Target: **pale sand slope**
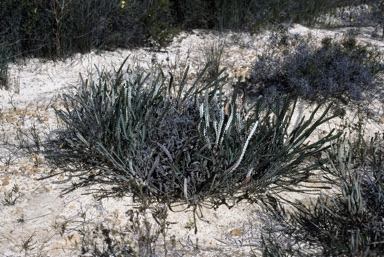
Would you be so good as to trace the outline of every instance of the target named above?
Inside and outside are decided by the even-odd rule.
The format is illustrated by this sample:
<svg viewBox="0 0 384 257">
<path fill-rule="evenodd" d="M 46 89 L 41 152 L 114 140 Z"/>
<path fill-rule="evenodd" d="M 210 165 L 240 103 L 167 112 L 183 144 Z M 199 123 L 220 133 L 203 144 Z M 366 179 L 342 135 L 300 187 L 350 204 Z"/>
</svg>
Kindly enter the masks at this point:
<svg viewBox="0 0 384 257">
<path fill-rule="evenodd" d="M 60 106 L 60 95 L 65 92 L 69 92 L 80 83 L 79 74 L 86 78 L 97 79 L 95 65 L 101 70 L 117 69 L 126 57 L 130 56 L 128 62 L 131 66 L 147 72 L 155 65 L 161 65 L 164 71 L 169 70 L 176 76 L 181 76 L 183 68 L 189 65 L 191 77 L 204 66 L 204 51 L 214 43 L 225 43 L 222 65 L 228 68 L 227 73 L 232 79 L 238 76 L 248 76 L 252 65 L 264 49 L 270 35 L 266 33 L 256 36 L 238 33 L 230 33 L 223 35 L 202 31 L 196 31 L 190 34 L 182 33 L 164 53 L 149 52 L 144 49 L 115 51 L 77 55 L 67 60 L 56 62 L 30 59 L 21 64 L 11 66 L 10 73 L 13 91 L 0 91 L 0 142 L 9 141 L 0 145 L 0 216 L 2 221 L 0 225 L 0 256 L 79 256 L 82 237 L 79 230 L 92 239 L 92 233 L 98 225 L 117 231 L 126 231 L 125 224 L 129 223 L 125 212 L 132 208 L 130 198 L 98 201 L 89 195 L 83 195 L 88 189 L 80 189 L 63 196 L 60 191 L 71 182 L 65 182 L 66 177 L 61 176 L 41 181 L 35 179 L 54 171 L 45 163 L 43 155 L 37 155 L 19 150 L 16 137 L 18 128 L 25 131 L 35 127 L 42 137 L 58 126 L 51 105 Z M 261 219 L 255 212 L 259 207 L 242 203 L 230 210 L 223 206 L 216 211 L 203 209 L 204 218 L 197 221 L 198 233 L 189 228 L 193 220 L 191 212 L 168 212 L 169 229 L 167 233 L 167 241 L 174 237 L 177 246 L 168 253 L 175 256 L 242 256 L 249 253 L 252 247 L 256 252 L 260 243 Z M 374 112 L 372 118 L 366 121 L 364 129 L 370 134 L 383 130 L 383 103 L 376 100 L 367 103 Z M 294 25 L 289 32 L 305 35 L 310 32 L 316 37 L 320 38 L 326 36 L 341 38 L 343 29 L 331 31 L 323 30 L 311 30 L 299 25 Z M 370 34 L 373 28 L 363 28 L 358 38 L 361 42 L 374 44 L 382 51 L 384 45 L 382 41 L 370 38 Z M 16 185 L 19 189 L 18 198 L 14 205 L 4 205 L 7 193 L 10 200 L 15 199 L 8 195 Z M 347 111 L 350 122 L 356 122 L 353 109 Z M 327 130 L 338 125 L 330 124 L 318 131 Z M 131 232 L 130 235 L 137 238 L 137 234 Z M 195 249 L 197 238 L 199 249 Z M 159 243 L 159 252 L 163 252 Z M 149 210 L 148 218 L 152 220 Z"/>
</svg>

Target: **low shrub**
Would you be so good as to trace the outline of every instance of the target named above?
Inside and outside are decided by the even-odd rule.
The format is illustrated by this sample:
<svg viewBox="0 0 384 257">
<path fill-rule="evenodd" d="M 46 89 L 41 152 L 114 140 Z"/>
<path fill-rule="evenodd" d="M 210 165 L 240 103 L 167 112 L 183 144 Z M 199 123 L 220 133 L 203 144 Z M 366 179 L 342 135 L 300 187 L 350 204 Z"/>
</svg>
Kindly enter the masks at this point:
<svg viewBox="0 0 384 257">
<path fill-rule="evenodd" d="M 254 65 L 251 76 L 252 86 L 248 91 L 254 94 L 262 94 L 272 99 L 281 94 L 291 94 L 312 100 L 328 98 L 337 98 L 346 101 L 349 99 L 354 100 L 362 100 L 365 90 L 373 90 L 377 84 L 375 80 L 375 74 L 382 69 L 379 53 L 370 50 L 365 46 L 359 45 L 353 37 L 346 37 L 342 42 L 335 42 L 328 38 L 324 38 L 320 47 L 315 47 L 313 41 L 305 41 L 301 39 L 292 39 L 294 47 L 283 45 L 284 39 L 289 36 L 283 34 L 275 47 L 280 47 L 270 54 L 262 55 Z"/>
<path fill-rule="evenodd" d="M 294 125 L 291 121 L 295 106 L 288 97 L 271 105 L 260 99 L 250 106 L 239 105 L 236 91 L 227 98 L 223 95 L 222 87 L 226 77 L 222 77 L 223 70 L 209 81 L 200 80 L 209 66 L 207 66 L 192 84 L 187 83 L 187 69 L 182 80 L 178 82 L 166 79 L 161 72 L 145 75 L 119 69 L 116 74 L 100 74 L 100 80 L 88 84 L 85 80 L 74 95 L 68 94 L 63 95 L 65 109 L 55 111 L 66 126 L 61 130 L 52 132 L 57 138 L 46 144 L 46 156 L 64 169 L 75 168 L 69 171 L 70 176 L 79 176 L 81 181 L 73 187 L 102 183 L 110 185 L 105 191 L 101 188 L 97 192 L 101 197 L 133 194 L 138 200 L 153 199 L 161 203 L 185 202 L 194 207 L 208 201 L 214 207 L 227 203 L 228 199 L 240 199 L 257 200 L 257 194 L 266 190 L 283 190 L 309 178 L 313 169 L 319 165 L 316 161 L 306 162 L 307 158 L 314 158 L 322 151 L 328 147 L 327 142 L 339 135 L 332 132 L 321 139 L 313 142 L 305 141 L 317 127 L 333 117 L 327 114 L 330 107 L 319 113 L 321 104 L 307 120 L 297 120 L 293 132 L 289 128 Z M 320 117 L 315 119 L 316 112 Z"/>
</svg>

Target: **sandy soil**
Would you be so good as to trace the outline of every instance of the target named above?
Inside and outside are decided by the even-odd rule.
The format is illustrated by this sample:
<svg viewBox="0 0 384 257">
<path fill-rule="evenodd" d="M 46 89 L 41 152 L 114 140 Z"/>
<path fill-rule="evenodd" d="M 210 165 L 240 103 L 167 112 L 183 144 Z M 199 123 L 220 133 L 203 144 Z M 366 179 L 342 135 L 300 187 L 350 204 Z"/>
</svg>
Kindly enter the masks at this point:
<svg viewBox="0 0 384 257">
<path fill-rule="evenodd" d="M 67 60 L 55 62 L 30 59 L 10 66 L 11 91 L 0 90 L 0 216 L 2 220 L 0 227 L 0 256 L 80 256 L 82 251 L 81 247 L 88 239 L 101 242 L 100 235 L 103 228 L 107 228 L 115 238 L 119 239 L 119 232 L 123 232 L 137 240 L 139 236 L 138 228 L 132 228 L 128 213 L 134 206 L 130 198 L 102 200 L 98 201 L 91 195 L 86 194 L 90 190 L 85 188 L 63 195 L 62 190 L 71 183 L 65 176 L 59 176 L 44 180 L 36 180 L 40 177 L 56 171 L 46 163 L 43 155 L 20 149 L 20 131 L 35 131 L 44 139 L 49 132 L 59 126 L 51 106 L 60 106 L 60 97 L 63 93 L 72 91 L 74 87 L 80 84 L 79 73 L 85 78 L 97 78 L 96 66 L 101 70 L 117 69 L 126 57 L 130 55 L 128 64 L 144 71 L 150 70 L 157 65 L 172 72 L 177 76 L 181 76 L 183 68 L 189 64 L 192 76 L 204 66 L 204 53 L 213 44 L 224 43 L 223 65 L 231 79 L 242 76 L 248 76 L 252 66 L 268 41 L 270 36 L 267 32 L 256 36 L 238 33 L 219 34 L 203 31 L 180 34 L 164 52 L 151 52 L 146 49 L 124 50 L 120 49 L 112 52 L 94 52 L 83 55 L 77 55 Z M 193 217 L 190 211 L 168 212 L 169 225 L 166 237 L 169 247 L 169 256 L 241 256 L 248 255 L 253 251 L 257 254 L 264 219 L 257 215 L 258 206 L 242 203 L 231 209 L 222 207 L 217 210 L 202 209 L 203 218 L 197 220 L 197 235 L 192 227 Z M 383 130 L 384 105 L 378 97 L 366 103 L 373 113 L 366 121 L 364 129 L 370 134 Z M 303 35 L 310 33 L 317 38 L 328 36 L 338 39 L 347 28 L 332 30 L 309 29 L 299 25 L 293 25 L 289 31 Z M 374 28 L 366 27 L 359 32 L 358 39 L 363 43 L 374 45 L 382 52 L 384 41 L 370 37 Z M 151 213 L 163 206 L 155 206 L 144 215 L 152 222 L 152 230 L 156 229 Z M 355 122 L 355 110 L 348 109 L 349 122 Z M 164 252 L 158 243 L 158 252 Z M 336 124 L 328 124 L 327 130 Z M 337 122 L 346 122 L 348 118 Z"/>
</svg>

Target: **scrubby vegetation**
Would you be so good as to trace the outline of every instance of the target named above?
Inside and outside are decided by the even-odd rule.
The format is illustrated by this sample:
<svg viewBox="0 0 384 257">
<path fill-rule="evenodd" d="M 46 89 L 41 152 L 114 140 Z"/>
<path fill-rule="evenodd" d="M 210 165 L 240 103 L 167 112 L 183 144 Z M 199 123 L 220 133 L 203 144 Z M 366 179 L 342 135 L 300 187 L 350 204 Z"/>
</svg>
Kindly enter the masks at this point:
<svg viewBox="0 0 384 257">
<path fill-rule="evenodd" d="M 383 135 L 379 133 L 367 140 L 359 127 L 352 129 L 358 136 L 349 138 L 341 136 L 345 131 L 330 130 L 316 139 L 308 140 L 320 126 L 339 116 L 328 100 L 359 101 L 379 86 L 378 76 L 383 70 L 380 54 L 370 47 L 360 45 L 351 34 L 339 42 L 327 37 L 320 42 L 279 32 L 271 34 L 276 38 L 270 49 L 255 62 L 250 79 L 235 82 L 233 92 L 226 92 L 223 87 L 229 80 L 220 66 L 224 45 L 214 45 L 205 52 L 206 66 L 192 80 L 187 67 L 179 79 L 156 68 L 143 73 L 122 64 L 115 73 L 99 72 L 97 79 L 85 78 L 73 93 L 63 94 L 61 106 L 54 109 L 63 126 L 50 132 L 46 140 L 40 140 L 35 131 L 36 146 L 27 149 L 40 149 L 47 159 L 66 176 L 78 178 L 66 192 L 82 187 L 90 187 L 98 198 L 132 196 L 142 207 L 127 214 L 130 224 L 126 231 L 120 233 L 98 224 L 99 238 L 89 236 L 94 232 L 81 230 L 83 254 L 98 256 L 155 256 L 155 243 L 162 237 L 163 253 L 167 255 L 167 212 L 177 204 L 183 203 L 195 213 L 202 206 L 214 208 L 224 205 L 230 208 L 241 201 L 263 204 L 266 212 L 286 229 L 279 231 L 265 231 L 261 246 L 264 256 L 384 256 Z M 314 24 L 322 13 L 336 12 L 336 7 L 365 3 L 365 1 L 284 1 L 173 1 L 169 0 L 153 1 L 23 1 L 6 0 L 0 3 L 1 30 L 0 35 L 0 87 L 7 87 L 7 69 L 9 62 L 25 57 L 62 58 L 96 49 L 144 46 L 155 52 L 167 46 L 179 30 L 195 28 L 246 30 L 253 33 L 285 21 Z M 278 193 L 295 192 L 303 193 L 321 187 L 317 184 L 320 171 L 327 181 L 326 189 L 334 188 L 332 192 L 322 193 L 315 202 L 308 205 L 283 199 Z M 317 106 L 308 117 L 302 114 L 303 99 L 318 100 Z M 12 194 L 7 192 L 5 202 L 8 206 L 16 203 L 18 190 L 15 186 Z M 153 208 L 152 217 L 156 225 L 150 225 L 146 209 Z M 195 219 L 189 226 L 197 229 Z M 133 233 L 137 238 L 126 236 Z"/>
<path fill-rule="evenodd" d="M 344 139 L 332 131 L 321 139 L 310 143 L 306 140 L 316 128 L 336 116 L 329 113 L 330 105 L 321 112 L 317 108 L 310 117 L 292 120 L 297 100 L 287 97 L 272 103 L 262 98 L 253 101 L 251 106 L 245 106 L 235 91 L 233 95 L 225 96 L 221 87 L 226 78 L 220 71 L 215 78 L 203 76 L 208 67 L 192 82 L 186 81 L 188 69 L 182 81 L 172 81 L 159 71 L 151 74 L 137 74 L 129 69 L 123 71 L 122 67 L 114 74 L 101 73 L 98 81 L 84 81 L 74 95 L 64 95 L 64 109 L 57 109 L 56 113 L 64 123 L 63 127 L 52 132 L 51 139 L 45 146 L 45 155 L 67 175 L 80 178 L 68 191 L 81 186 L 106 185 L 94 191 L 99 197 L 119 197 L 132 194 L 145 210 L 154 203 L 160 211 L 153 214 L 158 225 L 157 229 L 135 220 L 144 213 L 130 213 L 136 233 L 144 233 L 142 246 L 136 250 L 127 243 L 127 238 L 121 235 L 112 242 L 107 228 L 102 235 L 108 243 L 103 250 L 89 244 L 87 249 L 96 253 L 115 254 L 125 252 L 126 256 L 132 256 L 135 252 L 150 255 L 155 253 L 154 246 L 166 228 L 164 204 L 172 210 L 174 204 L 184 202 L 195 211 L 203 204 L 214 208 L 243 200 L 254 202 L 263 201 L 267 212 L 275 213 L 273 217 L 285 227 L 285 236 L 278 232 L 269 232 L 269 236 L 263 239 L 264 256 L 302 256 L 311 251 L 312 256 L 329 256 L 382 255 L 383 244 L 382 217 L 382 168 L 383 150 L 381 133 L 367 142 L 358 127 L 352 130 L 360 132 L 356 139 Z M 294 212 L 285 210 L 280 203 L 282 199 L 275 196 L 280 192 L 297 191 L 299 182 L 314 183 L 313 172 L 320 169 L 324 170 L 330 186 L 339 190 L 331 194 L 321 194 L 313 205 L 291 202 Z"/>
<path fill-rule="evenodd" d="M 332 1 L 324 1 L 320 4 L 315 1 L 291 1 L 283 0 L 265 1 L 217 0 L 203 1 L 199 0 L 187 1 L 176 1 L 168 0 L 146 1 L 99 0 L 95 1 L 51 0 L 22 1 L 12 0 L 5 0 L 0 2 L 0 78 L 2 87 L 7 87 L 6 75 L 7 63 L 26 57 L 34 57 L 54 59 L 68 57 L 75 53 L 83 53 L 88 52 L 92 49 L 113 49 L 117 47 L 125 48 L 139 46 L 150 46 L 157 51 L 171 42 L 174 34 L 181 29 L 199 28 L 224 30 L 228 29 L 243 30 L 255 32 L 270 25 L 275 25 L 285 21 L 311 24 L 322 14 L 335 11 L 337 7 L 358 5 L 367 2 L 360 0 L 348 1 L 344 0 Z"/>
<path fill-rule="evenodd" d="M 323 39 L 320 46 L 317 46 L 315 40 L 310 40 L 297 36 L 290 36 L 284 31 L 278 31 L 272 47 L 273 51 L 260 56 L 258 60 L 255 64 L 250 79 L 252 83 L 247 89 L 248 93 L 256 95 L 261 94 L 268 98 L 273 99 L 282 94 L 293 94 L 311 100 L 316 100 L 326 98 L 338 98 L 348 103 L 347 99 L 356 100 L 361 100 L 363 97 L 363 92 L 373 92 L 376 87 L 375 75 L 383 69 L 381 54 L 377 51 L 370 49 L 365 45 L 358 44 L 355 38 L 347 34 L 341 42 L 336 42 L 327 37 Z"/>
</svg>

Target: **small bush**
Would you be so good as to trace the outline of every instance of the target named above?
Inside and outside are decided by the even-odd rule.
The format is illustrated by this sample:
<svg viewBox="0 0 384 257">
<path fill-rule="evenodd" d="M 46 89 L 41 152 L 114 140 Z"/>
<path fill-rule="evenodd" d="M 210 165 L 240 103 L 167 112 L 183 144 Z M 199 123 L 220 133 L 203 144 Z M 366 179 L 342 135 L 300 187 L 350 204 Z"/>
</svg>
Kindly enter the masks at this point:
<svg viewBox="0 0 384 257">
<path fill-rule="evenodd" d="M 327 117 L 328 107 L 315 119 L 319 106 L 307 120 L 298 120 L 293 131 L 289 130 L 295 105 L 287 98 L 270 106 L 261 99 L 246 108 L 237 102 L 237 92 L 225 99 L 222 90 L 225 77 L 221 77 L 222 72 L 209 81 L 201 80 L 208 66 L 192 84 L 186 82 L 187 70 L 182 81 L 177 82 L 164 78 L 162 72 L 145 75 L 138 75 L 131 71 L 122 72 L 121 68 L 115 75 L 101 74 L 100 80 L 79 87 L 75 95 L 68 94 L 63 96 L 65 109 L 55 111 L 65 125 L 64 130 L 52 132 L 58 135 L 57 140 L 52 140 L 46 145 L 47 157 L 64 169 L 68 170 L 68 161 L 73 162 L 74 170 L 69 170 L 72 175 L 83 179 L 73 187 L 89 185 L 95 183 L 105 183 L 111 186 L 105 190 L 101 189 L 97 193 L 102 196 L 132 194 L 138 199 L 155 199 L 161 203 L 171 204 L 180 201 L 195 206 L 207 201 L 216 206 L 227 203 L 229 198 L 255 200 L 258 193 L 267 190 L 283 190 L 309 178 L 313 168 L 317 166 L 317 162 L 306 163 L 307 158 L 313 157 L 328 147 L 327 142 L 338 135 L 329 134 L 315 142 L 305 142 L 309 135 L 320 125 L 335 116 Z"/>
<path fill-rule="evenodd" d="M 262 55 L 255 64 L 251 76 L 251 80 L 254 86 L 248 90 L 254 93 L 266 95 L 269 98 L 273 98 L 281 94 L 292 94 L 308 99 L 313 100 L 325 98 L 337 98 L 342 99 L 345 97 L 354 100 L 359 100 L 363 98 L 364 90 L 371 90 L 375 88 L 376 84 L 374 75 L 382 68 L 379 62 L 379 55 L 364 46 L 357 44 L 355 39 L 351 37 L 347 37 L 340 43 L 334 42 L 329 38 L 323 39 L 320 47 L 315 47 L 309 42 L 295 40 L 297 45 L 293 47 L 281 45 L 287 35 L 283 35 L 277 45 L 283 49 L 275 51 L 272 55 Z"/>
</svg>

